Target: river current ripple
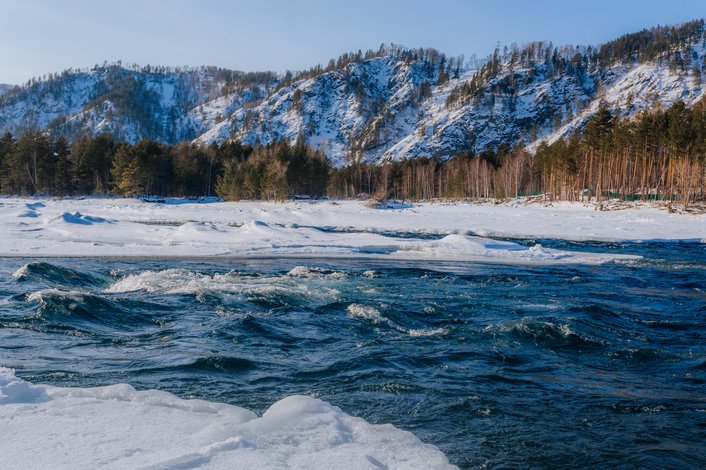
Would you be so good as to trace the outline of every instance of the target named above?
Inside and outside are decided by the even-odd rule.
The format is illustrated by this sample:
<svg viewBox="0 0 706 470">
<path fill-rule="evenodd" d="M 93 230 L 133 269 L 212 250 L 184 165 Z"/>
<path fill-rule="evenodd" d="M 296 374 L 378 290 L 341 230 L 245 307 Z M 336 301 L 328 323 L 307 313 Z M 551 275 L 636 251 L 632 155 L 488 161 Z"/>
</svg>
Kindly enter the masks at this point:
<svg viewBox="0 0 706 470">
<path fill-rule="evenodd" d="M 696 468 L 706 462 L 706 259 L 704 245 L 566 243 L 541 240 L 544 247 L 643 255 L 645 260 L 597 266 L 522 267 L 468 263 L 383 263 L 374 261 L 268 260 L 210 260 L 0 259 L 0 365 L 17 369 L 17 375 L 32 382 L 75 387 L 86 387 L 126 382 L 140 389 L 161 389 L 180 396 L 235 404 L 261 413 L 282 397 L 298 393 L 318 397 L 372 423 L 391 423 L 442 449 L 461 468 L 571 467 Z"/>
</svg>

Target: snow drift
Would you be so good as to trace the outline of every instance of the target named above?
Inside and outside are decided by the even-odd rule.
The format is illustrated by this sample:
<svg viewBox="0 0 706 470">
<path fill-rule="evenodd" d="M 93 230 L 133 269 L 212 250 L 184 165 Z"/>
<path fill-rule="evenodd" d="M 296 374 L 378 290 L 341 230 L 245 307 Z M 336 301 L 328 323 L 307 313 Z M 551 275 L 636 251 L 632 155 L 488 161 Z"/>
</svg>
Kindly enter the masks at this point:
<svg viewBox="0 0 706 470">
<path fill-rule="evenodd" d="M 19 379 L 11 369 L 0 368 L 0 421 L 4 423 L 5 435 L 0 444 L 4 469 L 46 468 L 59 469 L 96 468 L 137 468 L 148 469 L 181 468 L 277 469 L 288 468 L 315 469 L 375 469 L 379 468 L 432 469 L 454 468 L 438 448 L 423 443 L 412 434 L 389 425 L 372 425 L 320 400 L 303 396 L 290 396 L 275 403 L 260 417 L 243 408 L 200 400 L 184 400 L 168 393 L 154 390 L 138 391 L 126 384 L 92 388 L 64 388 L 32 384 Z"/>
</svg>

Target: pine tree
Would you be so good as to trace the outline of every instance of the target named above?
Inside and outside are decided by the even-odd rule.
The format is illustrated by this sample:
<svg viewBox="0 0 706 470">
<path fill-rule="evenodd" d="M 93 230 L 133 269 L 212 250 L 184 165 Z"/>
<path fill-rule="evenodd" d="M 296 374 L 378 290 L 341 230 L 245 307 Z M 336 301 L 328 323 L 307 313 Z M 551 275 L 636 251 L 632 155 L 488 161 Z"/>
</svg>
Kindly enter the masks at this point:
<svg viewBox="0 0 706 470">
<path fill-rule="evenodd" d="M 53 186 L 53 193 L 58 196 L 65 196 L 71 193 L 71 177 L 69 156 L 70 152 L 69 148 L 69 144 L 66 138 L 62 136 L 53 143 L 53 154 L 55 158 L 55 168 Z"/>
<path fill-rule="evenodd" d="M 15 141 L 12 134 L 7 130 L 0 139 L 0 192 L 11 192 L 10 188 L 11 184 L 6 180 L 6 176 L 7 172 L 6 165 L 9 165 L 9 159 L 14 150 Z"/>
</svg>

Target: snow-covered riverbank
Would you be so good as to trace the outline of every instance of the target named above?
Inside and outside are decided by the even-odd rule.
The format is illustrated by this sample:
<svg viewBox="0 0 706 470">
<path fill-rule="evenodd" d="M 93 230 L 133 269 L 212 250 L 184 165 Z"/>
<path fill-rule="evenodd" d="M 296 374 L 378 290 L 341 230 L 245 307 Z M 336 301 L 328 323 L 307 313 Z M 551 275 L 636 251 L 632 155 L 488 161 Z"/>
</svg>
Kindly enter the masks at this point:
<svg viewBox="0 0 706 470">
<path fill-rule="evenodd" d="M 200 203 L 173 200 L 165 204 L 143 202 L 132 199 L 58 199 L 0 198 L 0 256 L 144 256 L 167 257 L 363 257 L 426 260 L 481 261 L 538 264 L 565 263 L 598 263 L 620 258 L 609 255 L 549 250 L 537 245 L 531 247 L 492 238 L 555 239 L 582 241 L 675 241 L 703 243 L 706 239 L 706 215 L 670 214 L 662 209 L 646 207 L 614 211 L 598 211 L 591 206 L 573 203 L 561 203 L 550 206 L 517 202 L 502 205 L 444 204 L 436 203 L 395 205 L 390 208 L 371 208 L 362 201 Z M 439 235 L 431 238 L 409 238 L 409 233 Z"/>
<path fill-rule="evenodd" d="M 423 443 L 412 434 L 389 425 L 372 425 L 322 401 L 304 396 L 290 396 L 276 403 L 261 417 L 244 408 L 199 400 L 183 400 L 161 391 L 137 391 L 129 385 L 122 384 L 96 388 L 63 388 L 30 384 L 15 377 L 12 370 L 0 368 L 0 419 L 11 424 L 11 432 L 3 441 L 3 468 L 13 469 L 28 468 L 237 468 L 241 469 L 268 468 L 454 468 L 437 448 Z"/>
</svg>

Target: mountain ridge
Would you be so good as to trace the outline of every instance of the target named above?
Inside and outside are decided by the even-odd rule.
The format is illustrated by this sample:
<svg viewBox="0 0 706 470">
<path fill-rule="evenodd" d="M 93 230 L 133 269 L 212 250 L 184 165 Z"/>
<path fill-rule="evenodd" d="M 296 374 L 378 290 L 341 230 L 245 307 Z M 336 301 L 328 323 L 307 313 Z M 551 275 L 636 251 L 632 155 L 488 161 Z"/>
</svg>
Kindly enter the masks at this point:
<svg viewBox="0 0 706 470">
<path fill-rule="evenodd" d="M 318 66 L 298 75 L 279 76 L 271 72 L 246 73 L 216 68 L 123 67 L 121 63 L 56 74 L 0 94 L 0 131 L 19 133 L 34 128 L 73 139 L 105 132 L 128 142 L 148 138 L 172 144 L 185 139 L 206 145 L 234 139 L 252 145 L 285 140 L 292 144 L 301 141 L 323 151 L 337 167 L 360 161 L 376 163 L 420 157 L 437 157 L 443 160 L 464 152 L 476 153 L 505 144 L 535 150 L 542 141 L 554 142 L 581 128 L 603 103 L 625 118 L 652 107 L 668 107 L 679 100 L 691 105 L 704 97 L 701 76 L 706 67 L 704 23 L 700 19 L 677 26 L 660 27 L 628 34 L 597 47 L 557 46 L 542 41 L 498 50 L 480 67 L 463 66 L 462 60 L 431 49 L 407 49 L 392 45 L 362 54 L 345 54 L 325 67 Z"/>
</svg>

